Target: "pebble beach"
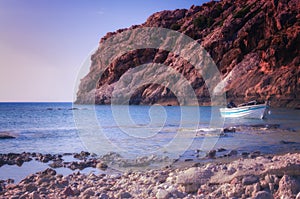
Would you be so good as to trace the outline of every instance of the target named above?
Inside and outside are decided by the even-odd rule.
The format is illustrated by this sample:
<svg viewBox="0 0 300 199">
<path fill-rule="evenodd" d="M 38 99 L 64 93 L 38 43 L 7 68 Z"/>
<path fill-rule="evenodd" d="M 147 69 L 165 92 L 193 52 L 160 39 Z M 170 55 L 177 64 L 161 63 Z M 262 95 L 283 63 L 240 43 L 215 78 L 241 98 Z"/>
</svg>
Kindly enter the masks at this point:
<svg viewBox="0 0 300 199">
<path fill-rule="evenodd" d="M 45 162 L 52 161 L 52 169 L 51 167 L 44 170 L 27 176 L 19 182 L 15 183 L 13 179 L 0 180 L 0 198 L 31 198 L 35 199 L 44 198 L 153 198 L 161 199 L 174 198 L 252 198 L 258 199 L 277 198 L 300 198 L 300 153 L 289 153 L 278 155 L 254 155 L 246 157 L 238 157 L 231 161 L 220 161 L 216 160 L 202 164 L 189 161 L 188 164 L 175 164 L 165 168 L 153 170 L 141 171 L 114 172 L 94 173 L 81 173 L 79 170 L 68 175 L 63 175 L 58 173 L 54 167 L 64 166 L 74 170 L 89 167 L 93 167 L 103 171 L 109 169 L 107 164 L 101 159 L 94 158 L 87 152 L 82 152 L 74 155 L 78 161 L 72 163 L 63 161 L 65 155 L 45 155 L 32 153 L 12 154 L 2 154 L 0 164 L 17 164 L 22 165 L 22 162 L 35 160 Z M 53 162 L 58 163 L 60 159 L 60 164 L 54 165 Z"/>
</svg>

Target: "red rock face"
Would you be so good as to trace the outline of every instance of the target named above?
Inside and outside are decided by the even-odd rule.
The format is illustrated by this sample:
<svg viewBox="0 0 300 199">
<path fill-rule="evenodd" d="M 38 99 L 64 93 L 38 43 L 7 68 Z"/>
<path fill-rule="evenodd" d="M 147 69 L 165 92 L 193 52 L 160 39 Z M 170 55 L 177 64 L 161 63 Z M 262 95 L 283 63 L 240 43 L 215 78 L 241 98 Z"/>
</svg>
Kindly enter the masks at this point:
<svg viewBox="0 0 300 199">
<path fill-rule="evenodd" d="M 273 0 L 261 1 L 257 0 L 247 1 L 224 0 L 219 2 L 211 2 L 198 6 L 193 6 L 187 10 L 164 11 L 153 14 L 143 25 L 133 26 L 128 30 L 144 27 L 161 27 L 175 30 L 185 34 L 199 42 L 209 53 L 222 75 L 222 83 L 228 99 L 238 102 L 253 100 L 270 100 L 272 106 L 291 107 L 300 107 L 300 6 L 299 0 Z M 130 52 L 115 59 L 104 72 L 102 76 L 98 77 L 104 65 L 99 61 L 100 49 L 91 57 L 92 65 L 89 73 L 82 79 L 77 96 L 77 103 L 88 103 L 107 104 L 111 103 L 111 96 L 115 83 L 119 81 L 123 74 L 130 69 L 145 63 L 159 63 L 169 66 L 186 77 L 195 91 L 200 105 L 210 105 L 210 97 L 205 82 L 199 73 L 188 62 L 173 54 L 165 51 L 152 49 L 143 49 Z M 131 97 L 130 104 L 152 104 L 156 103 L 167 104 L 178 104 L 176 97 L 170 90 L 162 86 L 149 84 L 137 89 Z M 123 29 L 113 33 L 109 33 L 101 39 L 100 44 L 114 35 L 122 32 L 128 29 Z"/>
</svg>

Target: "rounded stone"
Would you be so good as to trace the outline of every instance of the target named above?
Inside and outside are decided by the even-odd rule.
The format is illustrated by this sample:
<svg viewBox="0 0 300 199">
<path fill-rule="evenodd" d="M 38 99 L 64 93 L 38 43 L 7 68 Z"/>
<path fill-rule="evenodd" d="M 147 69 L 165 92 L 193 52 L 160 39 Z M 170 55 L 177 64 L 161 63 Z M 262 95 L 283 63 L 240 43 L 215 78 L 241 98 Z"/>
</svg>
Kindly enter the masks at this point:
<svg viewBox="0 0 300 199">
<path fill-rule="evenodd" d="M 159 189 L 156 194 L 156 198 L 159 199 L 166 199 L 170 197 L 168 197 L 169 193 L 165 190 L 163 189 Z"/>
<path fill-rule="evenodd" d="M 264 191 L 260 191 L 256 193 L 254 197 L 254 199 L 273 199 L 273 197 L 271 193 Z"/>
</svg>

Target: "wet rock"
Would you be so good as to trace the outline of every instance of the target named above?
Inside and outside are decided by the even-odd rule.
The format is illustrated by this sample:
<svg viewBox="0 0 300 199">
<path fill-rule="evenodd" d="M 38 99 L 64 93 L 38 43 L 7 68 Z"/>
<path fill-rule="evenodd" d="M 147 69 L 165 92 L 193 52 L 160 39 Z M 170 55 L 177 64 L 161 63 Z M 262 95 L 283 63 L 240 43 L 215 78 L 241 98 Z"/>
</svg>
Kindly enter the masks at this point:
<svg viewBox="0 0 300 199">
<path fill-rule="evenodd" d="M 280 128 L 280 124 L 268 124 L 264 126 L 268 129 L 276 129 Z"/>
<path fill-rule="evenodd" d="M 216 154 L 216 150 L 212 150 L 208 152 L 207 157 L 212 159 L 215 158 Z"/>
<path fill-rule="evenodd" d="M 218 150 L 217 148 L 217 152 L 223 152 L 227 150 L 223 148 L 219 148 Z"/>
<path fill-rule="evenodd" d="M 261 152 L 259 151 L 253 151 L 255 152 L 251 152 L 249 156 L 251 158 L 255 158 L 261 155 Z"/>
<path fill-rule="evenodd" d="M 257 192 L 253 198 L 256 199 L 273 199 L 273 198 L 272 194 L 266 191 L 261 191 Z"/>
<path fill-rule="evenodd" d="M 74 156 L 74 158 L 76 158 L 80 160 L 82 160 L 86 158 L 91 154 L 88 152 L 81 151 L 81 153 L 76 153 Z"/>
<path fill-rule="evenodd" d="M 286 141 L 282 140 L 281 139 L 280 144 L 296 144 L 298 142 Z"/>
<path fill-rule="evenodd" d="M 242 180 L 242 184 L 245 185 L 250 185 L 255 183 L 258 182 L 259 178 L 257 176 L 251 175 L 249 176 L 245 176 Z"/>
<path fill-rule="evenodd" d="M 47 169 L 42 172 L 41 173 L 45 175 L 49 175 L 54 176 L 56 175 L 56 171 L 53 169 L 49 168 Z"/>
<path fill-rule="evenodd" d="M 64 165 L 62 161 L 55 161 L 49 164 L 49 166 L 53 168 L 60 168 L 64 166 Z"/>
<path fill-rule="evenodd" d="M 10 179 L 10 178 L 5 181 L 9 184 L 10 184 L 14 183 L 14 179 Z"/>
<path fill-rule="evenodd" d="M 0 132 L 0 139 L 15 139 L 16 137 L 16 136 L 8 132 Z"/>
<path fill-rule="evenodd" d="M 23 161 L 22 157 L 17 157 L 15 160 L 16 165 L 21 166 L 22 166 L 23 162 L 24 164 L 24 159 Z"/>
<path fill-rule="evenodd" d="M 107 164 L 103 162 L 99 162 L 98 164 L 97 162 L 96 168 L 103 170 L 107 169 L 108 167 L 108 165 Z"/>
<path fill-rule="evenodd" d="M 65 167 L 67 167 L 71 169 L 71 170 L 75 170 L 77 169 L 82 170 L 88 167 L 96 167 L 96 164 L 95 166 L 94 162 L 89 161 L 79 162 L 74 162 L 76 161 L 72 162 Z"/>
<path fill-rule="evenodd" d="M 235 150 L 231 150 L 228 154 L 228 156 L 235 156 L 239 153 Z"/>
<path fill-rule="evenodd" d="M 3 165 L 7 164 L 10 165 L 14 165 L 23 166 L 21 165 L 25 162 L 28 162 L 32 160 L 32 158 L 30 158 L 30 154 L 24 152 L 20 154 L 16 153 L 0 154 L 0 168 Z"/>
<path fill-rule="evenodd" d="M 227 127 L 229 128 L 224 128 L 223 131 L 225 133 L 232 133 L 236 132 L 236 128 L 234 127 Z"/>
<path fill-rule="evenodd" d="M 203 150 L 200 149 L 197 149 L 196 148 L 195 153 L 199 153 Z"/>
<path fill-rule="evenodd" d="M 241 153 L 242 157 L 248 157 L 250 153 L 246 152 L 243 152 Z"/>
</svg>

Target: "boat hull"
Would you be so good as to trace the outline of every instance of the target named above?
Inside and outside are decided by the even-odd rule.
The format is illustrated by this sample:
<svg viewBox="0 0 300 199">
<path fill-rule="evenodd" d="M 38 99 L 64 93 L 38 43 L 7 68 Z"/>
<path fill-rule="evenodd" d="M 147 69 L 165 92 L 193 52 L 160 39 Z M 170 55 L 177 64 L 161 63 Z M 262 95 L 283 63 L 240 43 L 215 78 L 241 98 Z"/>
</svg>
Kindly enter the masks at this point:
<svg viewBox="0 0 300 199">
<path fill-rule="evenodd" d="M 248 118 L 263 119 L 265 116 L 267 108 L 267 105 L 265 104 L 260 104 L 262 105 L 257 105 L 247 106 L 232 108 L 221 108 L 220 111 L 222 117 L 229 118 Z"/>
</svg>

